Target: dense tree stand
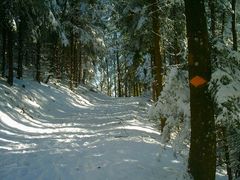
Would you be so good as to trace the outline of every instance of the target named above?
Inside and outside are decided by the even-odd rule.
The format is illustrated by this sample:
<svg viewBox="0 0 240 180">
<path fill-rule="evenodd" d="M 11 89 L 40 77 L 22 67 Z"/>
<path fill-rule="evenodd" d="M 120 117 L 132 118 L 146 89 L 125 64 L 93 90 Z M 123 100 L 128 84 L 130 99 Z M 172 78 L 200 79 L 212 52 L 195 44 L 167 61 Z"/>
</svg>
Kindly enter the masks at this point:
<svg viewBox="0 0 240 180">
<path fill-rule="evenodd" d="M 113 127 L 121 120 L 120 124 L 125 126 L 118 130 L 128 132 L 130 128 L 122 124 L 122 120 L 131 121 L 133 131 L 148 131 L 152 134 L 152 129 L 138 128 L 135 119 L 143 115 L 135 114 L 139 109 L 148 109 L 146 115 L 158 129 L 156 135 L 159 142 L 147 142 L 158 146 L 163 143 L 170 144 L 178 156 L 178 162 L 171 162 L 175 167 L 168 170 L 159 165 L 158 161 L 154 168 L 170 172 L 168 177 L 164 176 L 165 172 L 157 173 L 155 177 L 141 176 L 136 172 L 137 177 L 132 179 L 184 179 L 189 175 L 195 180 L 211 180 L 226 176 L 230 180 L 238 179 L 240 175 L 240 70 L 239 52 L 240 0 L 185 0 L 181 1 L 157 0 L 122 0 L 118 1 L 106 0 L 41 0 L 0 0 L 0 88 L 1 92 L 0 101 L 0 135 L 10 128 L 5 127 L 2 120 L 11 126 L 16 125 L 15 131 L 16 135 L 24 129 L 27 121 L 31 122 L 30 127 L 26 127 L 30 132 L 33 128 L 42 129 L 44 137 L 46 130 L 34 118 L 40 114 L 44 116 L 39 119 L 43 124 L 55 116 L 45 116 L 43 108 L 46 103 L 46 114 L 51 109 L 60 113 L 69 114 L 65 121 L 72 119 L 72 108 L 76 106 L 77 120 L 82 119 L 87 123 L 91 124 L 92 120 L 108 119 L 114 115 L 109 110 L 113 106 L 112 111 L 119 115 L 113 119 Z M 25 151 L 25 143 L 18 143 L 19 136 L 16 141 L 0 136 L 0 155 L 16 146 L 18 151 Z M 85 105 L 93 110 L 92 105 L 98 101 L 102 103 L 96 116 L 91 116 L 88 122 L 78 113 L 78 109 L 84 106 L 82 114 L 85 115 Z M 20 172 L 16 173 L 22 175 L 29 171 L 28 167 L 23 171 L 18 167 L 18 163 L 5 161 L 6 167 L 0 166 L 1 178 L 8 179 L 17 179 L 3 176 L 3 172 L 8 176 L 13 163 Z M 69 178 L 64 170 L 64 177 L 59 176 L 41 177 L 36 179 L 48 179 L 52 177 L 63 179 Z M 56 123 L 66 125 L 61 116 L 56 116 Z M 61 132 L 49 127 L 54 136 L 60 136 Z M 60 95 L 60 99 L 67 103 L 65 108 L 58 97 L 53 98 L 56 92 Z M 141 154 L 152 154 L 152 160 L 156 162 L 155 152 Z M 119 179 L 130 178 L 126 172 L 122 171 L 124 175 Z M 18 118 L 26 113 L 30 114 L 30 120 L 25 115 L 22 120 Z M 100 92 L 113 98 L 101 98 Z M 113 179 L 107 176 L 101 179 L 97 176 L 98 180 Z M 82 94 L 78 102 L 75 98 L 77 94 Z M 101 118 L 100 114 L 107 114 L 106 118 Z M 116 140 L 126 138 L 117 135 Z M 111 124 L 101 121 L 109 128 Z M 62 93 L 58 91 L 61 87 L 65 89 Z M 106 132 L 97 130 L 98 135 Z M 106 109 L 109 100 L 113 102 Z M 85 135 L 83 131 L 79 131 L 79 135 Z M 90 98 L 85 94 L 90 91 Z M 188 161 L 187 167 L 182 162 Z M 134 105 L 132 109 L 124 108 Z M 17 124 L 23 122 L 24 127 Z M 143 165 L 150 167 L 148 162 Z M 91 138 L 96 133 L 90 133 Z M 93 130 L 101 127 L 94 126 Z M 40 90 L 38 95 L 34 92 Z M 66 98 L 65 93 L 71 97 Z M 118 109 L 122 106 L 124 111 Z M 138 170 L 143 171 L 138 165 Z M 124 160 L 120 155 L 120 161 Z M 127 101 L 122 101 L 126 97 Z M 189 156 L 184 153 L 189 152 Z M 75 167 L 70 168 L 75 171 Z"/>
<path fill-rule="evenodd" d="M 190 91 L 191 124 L 191 137 L 190 142 L 189 165 L 189 171 L 195 180 L 215 180 L 216 158 L 216 149 L 215 126 L 214 118 L 213 105 L 210 94 L 208 91 L 208 83 L 211 77 L 211 68 L 210 57 L 206 19 L 204 15 L 204 0 L 198 0 L 193 2 L 190 0 L 185 0 L 185 7 L 187 23 L 188 48 L 189 50 L 188 59 L 189 69 Z"/>
</svg>

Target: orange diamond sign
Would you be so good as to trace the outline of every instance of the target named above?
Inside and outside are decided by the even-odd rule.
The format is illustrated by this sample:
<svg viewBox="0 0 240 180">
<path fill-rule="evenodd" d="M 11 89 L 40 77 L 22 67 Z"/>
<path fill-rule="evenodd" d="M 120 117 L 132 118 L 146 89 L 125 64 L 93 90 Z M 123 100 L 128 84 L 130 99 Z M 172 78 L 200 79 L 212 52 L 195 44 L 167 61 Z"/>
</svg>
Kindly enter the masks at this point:
<svg viewBox="0 0 240 180">
<path fill-rule="evenodd" d="M 205 84 L 206 83 L 208 82 L 202 77 L 200 76 L 197 76 L 193 77 L 190 81 L 190 82 L 194 87 L 198 87 Z"/>
</svg>

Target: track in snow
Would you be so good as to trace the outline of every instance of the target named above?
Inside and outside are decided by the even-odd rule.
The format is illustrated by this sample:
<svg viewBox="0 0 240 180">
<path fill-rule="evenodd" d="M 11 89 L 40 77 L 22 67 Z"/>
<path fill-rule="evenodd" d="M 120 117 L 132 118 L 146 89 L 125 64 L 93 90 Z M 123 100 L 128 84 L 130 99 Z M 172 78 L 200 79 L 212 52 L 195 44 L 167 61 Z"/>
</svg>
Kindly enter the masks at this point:
<svg viewBox="0 0 240 180">
<path fill-rule="evenodd" d="M 182 163 L 174 157 L 171 148 L 166 146 L 164 151 L 159 140 L 159 133 L 147 119 L 147 107 L 145 102 L 140 98 L 110 98 L 97 93 L 85 90 L 80 92 L 80 96 L 70 92 L 65 89 L 54 89 L 52 87 L 28 84 L 31 88 L 22 90 L 16 89 L 16 93 L 4 87 L 0 87 L 7 95 L 6 97 L 12 96 L 12 103 L 11 107 L 2 103 L 0 113 L 0 175 L 1 179 L 54 179 L 107 180 L 118 180 L 122 179 L 127 180 L 138 179 L 136 180 L 175 179 L 181 176 L 182 167 Z M 13 100 L 19 98 L 17 92 L 21 91 L 20 103 Z M 165 153 L 159 154 L 160 151 Z"/>
</svg>

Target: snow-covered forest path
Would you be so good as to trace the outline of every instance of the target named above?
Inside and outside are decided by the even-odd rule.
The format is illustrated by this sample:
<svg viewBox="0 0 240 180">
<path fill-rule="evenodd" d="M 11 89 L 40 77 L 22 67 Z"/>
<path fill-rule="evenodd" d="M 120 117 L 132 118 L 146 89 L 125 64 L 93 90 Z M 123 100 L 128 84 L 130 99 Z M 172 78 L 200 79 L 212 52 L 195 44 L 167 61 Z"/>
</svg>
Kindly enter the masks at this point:
<svg viewBox="0 0 240 180">
<path fill-rule="evenodd" d="M 27 179 L 49 179 L 54 180 L 65 179 L 69 180 L 73 179 L 90 180 L 135 180 L 175 179 L 181 175 L 182 171 L 182 163 L 174 157 L 171 148 L 166 146 L 164 151 L 163 146 L 160 142 L 159 132 L 154 127 L 148 120 L 147 115 L 147 104 L 142 98 L 111 98 L 96 92 L 90 91 L 85 88 L 80 88 L 77 94 L 70 91 L 66 88 L 58 86 L 54 86 L 40 85 L 34 82 L 25 82 L 19 81 L 12 89 L 5 85 L 0 85 L 0 89 L 3 94 L 0 99 L 0 176 L 2 180 Z M 23 83 L 26 87 L 22 88 Z"/>
</svg>

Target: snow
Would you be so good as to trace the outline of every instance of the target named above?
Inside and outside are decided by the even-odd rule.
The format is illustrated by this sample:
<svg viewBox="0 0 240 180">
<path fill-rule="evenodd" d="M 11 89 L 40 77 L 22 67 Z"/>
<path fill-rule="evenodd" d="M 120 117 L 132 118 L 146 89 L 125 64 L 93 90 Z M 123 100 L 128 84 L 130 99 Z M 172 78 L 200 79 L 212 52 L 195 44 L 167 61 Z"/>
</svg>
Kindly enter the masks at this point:
<svg viewBox="0 0 240 180">
<path fill-rule="evenodd" d="M 32 81 L 15 80 L 14 86 L 11 88 L 3 82 L 0 82 L 0 91 L 2 92 L 0 98 L 0 176 L 2 180 L 27 179 L 55 179 L 108 180 L 130 180 L 134 179 L 141 180 L 153 180 L 162 179 L 166 180 L 179 179 L 183 179 L 186 159 L 184 156 L 176 156 L 170 145 L 163 145 L 160 140 L 160 133 L 147 118 L 147 114 L 149 103 L 143 98 L 110 98 L 96 91 L 90 90 L 86 87 L 80 87 L 73 92 L 65 86 L 52 81 L 49 85 L 42 84 Z M 217 179 L 227 179 L 223 173 L 218 172 Z"/>
<path fill-rule="evenodd" d="M 56 19 L 53 13 L 51 12 L 53 11 L 49 11 L 49 19 L 55 31 L 57 28 L 58 26 L 59 28 L 59 23 Z"/>
<path fill-rule="evenodd" d="M 65 33 L 63 32 L 61 32 L 60 37 L 62 44 L 66 47 L 68 44 L 69 46 L 69 40 L 67 38 Z"/>
<path fill-rule="evenodd" d="M 147 19 L 146 17 L 142 16 L 141 16 L 139 20 L 137 25 L 136 30 L 140 30 L 143 26 L 145 22 Z"/>
</svg>

